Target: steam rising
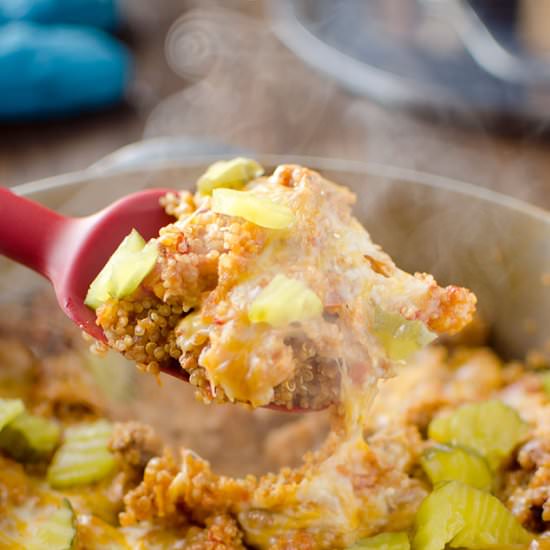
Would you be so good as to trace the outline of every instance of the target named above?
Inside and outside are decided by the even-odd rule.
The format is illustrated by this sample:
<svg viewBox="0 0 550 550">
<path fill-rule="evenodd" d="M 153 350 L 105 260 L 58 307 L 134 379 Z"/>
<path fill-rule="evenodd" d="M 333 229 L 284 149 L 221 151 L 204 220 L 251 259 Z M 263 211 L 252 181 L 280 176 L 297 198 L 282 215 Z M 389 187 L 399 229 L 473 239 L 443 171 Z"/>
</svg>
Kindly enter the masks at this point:
<svg viewBox="0 0 550 550">
<path fill-rule="evenodd" d="M 175 22 L 168 35 L 166 46 L 166 55 L 171 68 L 184 79 L 192 82 L 180 92 L 168 98 L 153 111 L 146 125 L 145 136 L 185 134 L 210 138 L 253 149 L 274 152 L 302 151 L 305 144 L 313 140 L 330 98 L 334 95 L 334 84 L 328 84 L 317 78 L 305 78 L 303 65 L 274 38 L 264 23 L 245 15 L 221 8 L 209 10 L 198 9 L 188 12 Z"/>
<path fill-rule="evenodd" d="M 219 21 L 220 13 L 197 10 L 188 13 L 177 20 L 169 32 L 166 41 L 166 54 L 168 63 L 174 72 L 186 79 L 199 79 L 207 75 L 212 69 L 215 62 L 220 60 L 222 41 L 214 39 L 213 34 L 215 27 L 223 28 L 223 23 Z"/>
</svg>

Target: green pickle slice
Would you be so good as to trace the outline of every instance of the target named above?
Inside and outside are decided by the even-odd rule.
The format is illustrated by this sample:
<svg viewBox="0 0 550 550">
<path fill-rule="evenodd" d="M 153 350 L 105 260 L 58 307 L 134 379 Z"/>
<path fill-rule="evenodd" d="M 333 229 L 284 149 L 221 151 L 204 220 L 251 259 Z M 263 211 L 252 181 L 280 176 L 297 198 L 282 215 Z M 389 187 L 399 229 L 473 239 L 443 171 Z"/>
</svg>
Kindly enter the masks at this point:
<svg viewBox="0 0 550 550">
<path fill-rule="evenodd" d="M 84 485 L 99 481 L 107 477 L 115 470 L 116 464 L 115 458 L 108 448 L 108 442 L 112 433 L 112 427 L 109 422 L 101 420 L 93 423 L 78 425 L 67 429 L 65 433 L 65 440 L 54 456 L 47 473 L 47 479 L 51 487 L 61 489 Z"/>
<path fill-rule="evenodd" d="M 197 182 L 197 188 L 200 193 L 204 195 L 210 195 L 214 189 L 223 187 L 224 188 L 240 189 L 248 182 L 264 174 L 264 168 L 256 161 L 248 158 L 239 157 L 234 159 L 226 161 L 219 161 L 209 166 L 206 172 L 201 176 Z"/>
<path fill-rule="evenodd" d="M 421 459 L 421 464 L 428 477 L 434 486 L 443 481 L 460 481 L 479 489 L 487 491 L 491 491 L 493 484 L 493 476 L 490 468 L 486 460 L 474 451 L 459 447 L 450 447 L 441 445 L 432 448 L 426 451 Z"/>
<path fill-rule="evenodd" d="M 221 214 L 231 216 L 240 217 L 261 227 L 272 229 L 285 229 L 290 227 L 294 221 L 294 215 L 291 209 L 284 205 L 279 204 L 265 198 L 256 195 L 250 192 L 224 188 L 219 188 L 213 190 L 212 197 L 212 211 Z"/>
<path fill-rule="evenodd" d="M 450 548 L 483 549 L 505 545 L 527 544 L 534 538 L 521 525 L 509 510 L 495 497 L 484 491 L 479 490 L 457 481 L 440 484 L 422 503 L 415 518 L 415 532 L 412 546 L 414 550 L 443 550 L 448 543 Z"/>
<path fill-rule="evenodd" d="M 24 546 L 29 550 L 71 550 L 74 545 L 77 531 L 75 514 L 69 501 L 65 498 L 60 507 L 56 510 L 45 520 L 39 523 L 31 537 L 31 540 Z"/>
<path fill-rule="evenodd" d="M 410 544 L 408 536 L 406 533 L 400 532 L 402 533 L 384 533 L 368 538 L 362 539 L 349 548 L 348 550 L 366 550 L 370 549 L 383 550 L 410 550 Z"/>
<path fill-rule="evenodd" d="M 24 411 L 0 431 L 0 448 L 15 459 L 24 462 L 30 462 L 40 460 L 51 455 L 60 440 L 61 430 L 57 422 L 41 417 L 32 415 Z"/>
<path fill-rule="evenodd" d="M 152 241 L 144 245 L 140 251 L 132 254 L 124 261 L 117 262 L 113 267 L 112 276 L 112 297 L 119 299 L 123 298 L 133 293 L 139 286 L 145 277 L 150 273 L 154 266 L 158 257 L 158 251 L 156 242 Z"/>
<path fill-rule="evenodd" d="M 24 411 L 24 405 L 21 399 L 0 399 L 0 430 L 2 430 L 6 425 L 12 421 Z"/>
<path fill-rule="evenodd" d="M 389 358 L 395 361 L 405 361 L 414 353 L 432 342 L 438 335 L 428 330 L 422 322 L 417 320 L 408 320 L 399 314 L 385 311 L 378 306 L 375 306 L 374 315 L 373 333 L 375 334 L 384 348 Z"/>
<path fill-rule="evenodd" d="M 323 305 L 320 299 L 306 284 L 301 281 L 278 274 L 272 280 L 259 294 L 250 306 L 248 313 L 249 320 L 254 323 L 264 322 L 274 327 L 281 327 L 294 322 L 304 321 L 321 315 L 323 311 Z"/>
<path fill-rule="evenodd" d="M 483 402 L 464 405 L 456 409 L 450 414 L 433 419 L 428 428 L 428 437 L 437 442 L 468 447 L 482 455 L 493 469 L 498 468 L 502 462 L 526 436 L 528 432 L 528 426 L 521 419 L 515 410 L 498 400 L 492 400 Z"/>
<path fill-rule="evenodd" d="M 85 299 L 85 304 L 94 310 L 111 298 L 121 299 L 133 293 L 139 286 L 143 280 L 152 270 L 158 257 L 158 249 L 155 241 L 146 242 L 134 228 L 131 233 L 125 237 L 103 268 L 91 284 Z"/>
<path fill-rule="evenodd" d="M 449 497 L 453 494 L 451 490 L 445 488 L 449 485 L 460 482 L 450 482 L 445 484 L 439 489 L 434 490 L 422 503 L 415 517 L 415 532 L 412 541 L 412 546 L 413 550 L 442 550 L 445 546 L 464 526 L 465 520 L 458 507 Z"/>
</svg>

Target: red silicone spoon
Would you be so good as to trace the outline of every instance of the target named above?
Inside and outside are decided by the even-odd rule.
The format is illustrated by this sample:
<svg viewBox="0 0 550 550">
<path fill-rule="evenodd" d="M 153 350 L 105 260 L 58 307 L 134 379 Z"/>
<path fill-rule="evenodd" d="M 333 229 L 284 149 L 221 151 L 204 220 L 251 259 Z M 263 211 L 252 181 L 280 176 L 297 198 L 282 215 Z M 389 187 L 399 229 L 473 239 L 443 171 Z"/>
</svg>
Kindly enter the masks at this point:
<svg viewBox="0 0 550 550">
<path fill-rule="evenodd" d="M 104 334 L 95 322 L 95 313 L 83 303 L 88 287 L 125 236 L 135 227 L 146 240 L 157 235 L 160 228 L 173 221 L 159 204 L 159 200 L 169 189 L 149 189 L 126 196 L 93 215 L 81 218 L 65 217 L 37 203 L 17 195 L 5 188 L 0 188 L 0 253 L 46 277 L 53 285 L 59 304 L 71 320 L 96 339 L 105 341 Z M 182 368 L 176 368 L 171 374 L 183 375 Z"/>
</svg>

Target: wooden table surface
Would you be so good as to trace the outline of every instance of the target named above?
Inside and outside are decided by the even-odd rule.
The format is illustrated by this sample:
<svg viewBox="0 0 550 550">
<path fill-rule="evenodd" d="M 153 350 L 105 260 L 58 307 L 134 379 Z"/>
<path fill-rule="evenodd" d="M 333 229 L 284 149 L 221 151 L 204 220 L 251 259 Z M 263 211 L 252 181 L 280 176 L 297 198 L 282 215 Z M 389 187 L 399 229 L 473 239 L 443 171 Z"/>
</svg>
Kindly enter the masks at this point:
<svg viewBox="0 0 550 550">
<path fill-rule="evenodd" d="M 144 13 L 134 13 L 131 34 L 126 38 L 136 57 L 136 76 L 126 104 L 101 112 L 61 121 L 7 125 L 0 126 L 0 182 L 9 186 L 86 167 L 121 146 L 145 138 L 182 135 L 214 139 L 262 152 L 308 154 L 379 162 L 426 171 L 493 188 L 550 209 L 550 152 L 548 140 L 539 136 L 539 128 L 521 137 L 495 135 L 474 121 L 467 127 L 459 127 L 441 114 L 426 118 L 351 95 L 304 65 L 282 46 L 269 31 L 260 2 L 248 0 L 185 3 L 180 0 L 161 0 L 157 2 L 141 2 Z M 165 39 L 170 27 L 170 40 Z"/>
</svg>

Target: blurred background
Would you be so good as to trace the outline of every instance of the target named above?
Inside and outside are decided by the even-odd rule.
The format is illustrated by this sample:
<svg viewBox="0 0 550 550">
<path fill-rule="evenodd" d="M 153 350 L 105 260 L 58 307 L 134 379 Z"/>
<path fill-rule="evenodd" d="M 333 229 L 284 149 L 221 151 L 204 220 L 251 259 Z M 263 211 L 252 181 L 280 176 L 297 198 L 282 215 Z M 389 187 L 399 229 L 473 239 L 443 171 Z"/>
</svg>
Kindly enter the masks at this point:
<svg viewBox="0 0 550 550">
<path fill-rule="evenodd" d="M 197 145 L 197 151 L 209 143 L 254 153 L 302 154 L 381 163 L 430 172 L 496 189 L 549 209 L 550 203 L 550 0 L 110 0 L 0 0 L 0 183 L 9 186 L 87 167 L 128 143 L 155 139 L 156 156 L 172 137 Z"/>
</svg>

